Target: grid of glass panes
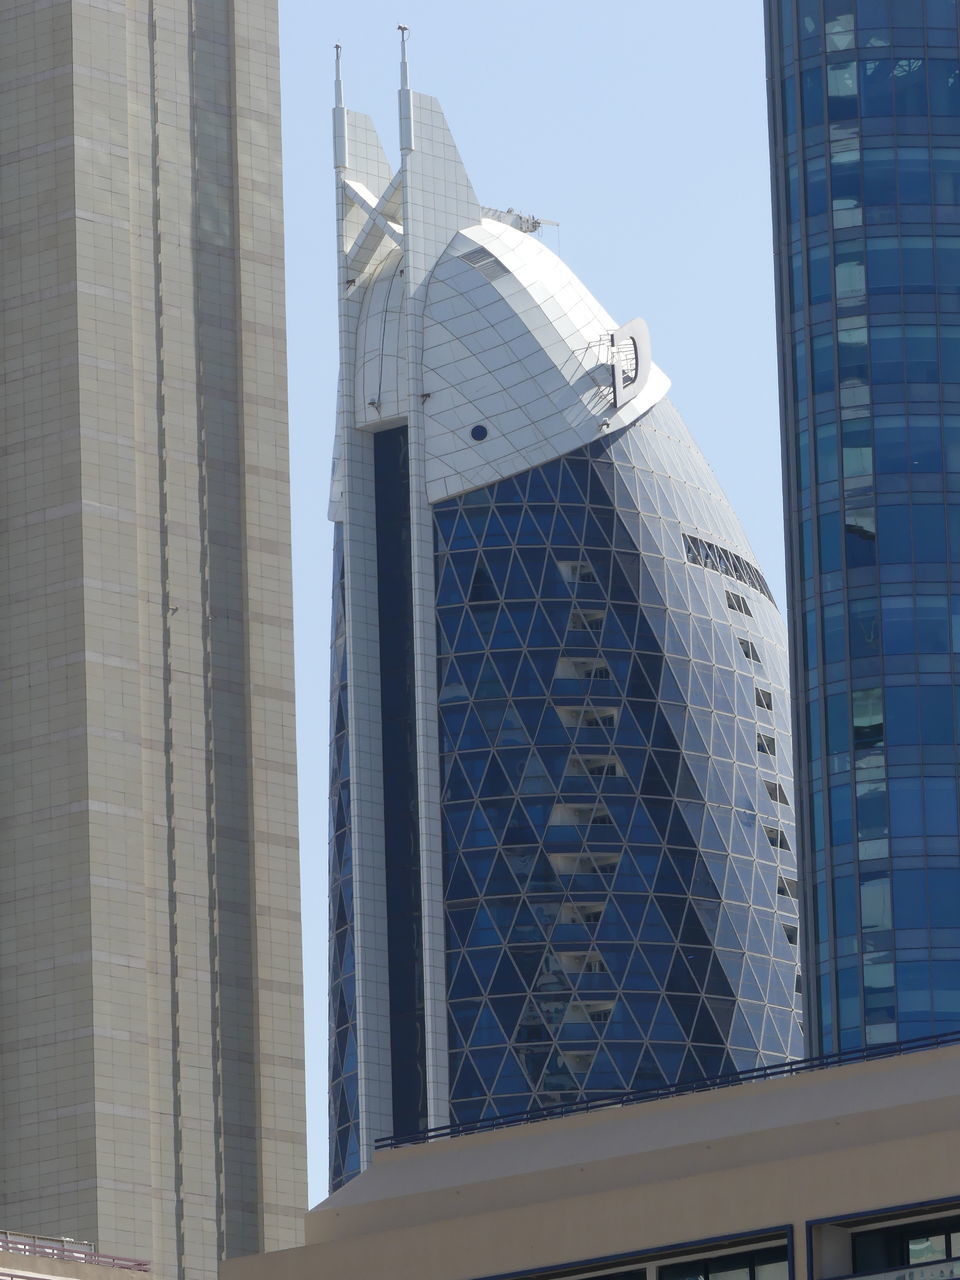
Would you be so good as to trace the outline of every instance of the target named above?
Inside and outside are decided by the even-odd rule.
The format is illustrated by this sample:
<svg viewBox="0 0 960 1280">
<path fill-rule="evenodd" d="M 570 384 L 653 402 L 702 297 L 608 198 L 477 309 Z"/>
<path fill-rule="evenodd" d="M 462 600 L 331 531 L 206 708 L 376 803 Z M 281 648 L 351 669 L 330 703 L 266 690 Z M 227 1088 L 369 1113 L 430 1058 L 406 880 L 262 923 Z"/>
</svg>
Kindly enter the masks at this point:
<svg viewBox="0 0 960 1280">
<path fill-rule="evenodd" d="M 347 700 L 347 669 L 342 524 L 335 527 L 334 545 L 331 674 L 330 829 L 330 944 L 329 1049 L 331 1160 L 331 1190 L 335 1190 L 360 1169 L 358 1099 L 355 954 L 354 950 Z"/>
<path fill-rule="evenodd" d="M 555 462 L 435 506 L 450 1022 L 452 1119 L 455 1123 L 634 1088 L 652 1087 L 776 1061 L 801 1051 L 796 1006 L 796 913 L 782 886 L 793 872 L 792 813 L 775 770 L 790 767 L 759 749 L 757 720 L 771 720 L 756 691 L 771 684 L 760 648 L 783 648 L 726 601 L 732 585 L 757 614 L 776 615 L 758 590 L 688 561 L 667 481 L 644 460 L 643 423 Z M 650 513 L 657 511 L 660 547 L 672 547 L 670 563 L 651 546 Z M 785 715 L 785 669 L 773 679 L 780 711 Z M 751 654 L 739 633 L 752 626 Z M 678 447 L 674 475 L 687 466 Z"/>
<path fill-rule="evenodd" d="M 798 794 L 810 796 L 810 813 L 801 815 L 803 881 L 809 890 L 808 989 L 813 989 L 815 1053 L 960 1028 L 960 858 L 958 854 L 956 678 L 960 633 L 960 158 L 960 54 L 955 0 L 768 0 L 783 364 L 797 731 Z"/>
</svg>

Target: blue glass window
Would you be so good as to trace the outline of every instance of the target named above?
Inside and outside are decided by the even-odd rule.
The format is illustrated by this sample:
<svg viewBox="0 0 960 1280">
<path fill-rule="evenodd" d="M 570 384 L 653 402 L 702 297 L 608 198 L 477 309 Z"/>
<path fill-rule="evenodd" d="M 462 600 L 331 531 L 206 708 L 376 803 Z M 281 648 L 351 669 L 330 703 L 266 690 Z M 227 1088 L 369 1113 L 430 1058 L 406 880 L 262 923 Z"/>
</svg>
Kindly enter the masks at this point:
<svg viewBox="0 0 960 1280">
<path fill-rule="evenodd" d="M 915 643 L 917 653 L 945 653 L 950 651 L 950 622 L 947 597 L 940 595 L 921 595 L 916 598 L 916 632 Z"/>
<path fill-rule="evenodd" d="M 839 302 L 857 298 L 864 294 L 866 289 L 866 266 L 865 245 L 863 241 L 848 241 L 837 244 L 835 251 L 835 272 L 836 294 Z"/>
<path fill-rule="evenodd" d="M 951 837 L 957 835 L 957 783 L 954 777 L 929 777 L 924 779 L 924 820 L 927 834 L 932 836 Z M 942 912 L 949 916 L 949 927 L 957 927 L 957 907 L 960 897 L 940 898 L 935 893 L 933 902 L 943 902 Z M 940 875 L 943 889 L 949 885 L 956 888 L 960 879 L 960 869 L 952 869 L 941 872 L 931 872 L 931 886 L 935 875 Z"/>
<path fill-rule="evenodd" d="M 833 422 L 816 427 L 817 478 L 820 483 L 835 481 L 838 477 L 838 460 L 837 429 Z"/>
<path fill-rule="evenodd" d="M 832 755 L 849 752 L 850 747 L 849 736 L 848 709 L 847 697 L 842 693 L 829 696 L 826 701 L 827 711 L 827 746 L 828 754 Z"/>
<path fill-rule="evenodd" d="M 917 690 L 913 685 L 904 687 L 887 687 L 885 696 L 886 708 L 887 741 L 892 745 L 916 744 L 919 740 Z"/>
<path fill-rule="evenodd" d="M 906 379 L 908 383 L 929 382 L 936 382 L 939 376 L 938 361 L 938 339 L 936 327 L 932 325 L 912 325 L 906 325 L 905 332 Z"/>
<path fill-rule="evenodd" d="M 879 559 L 882 564 L 910 562 L 911 558 L 910 511 L 909 506 L 883 506 L 877 510 L 877 527 Z"/>
<path fill-rule="evenodd" d="M 935 276 L 934 267 L 933 236 L 904 236 L 902 240 L 903 252 L 903 279 L 904 289 L 908 292 L 927 292 L 933 289 Z"/>
<path fill-rule="evenodd" d="M 904 334 L 902 325 L 871 326 L 870 334 L 871 372 L 874 381 L 880 383 L 895 383 L 902 382 L 904 378 Z"/>
<path fill-rule="evenodd" d="M 921 116 L 927 113 L 926 68 L 924 59 L 917 57 L 895 59 L 893 71 L 896 111 L 898 115 L 904 116 L 908 115 Z M 914 19 L 918 17 L 916 10 L 915 0 L 910 0 Z"/>
<path fill-rule="evenodd" d="M 809 293 L 811 306 L 829 301 L 832 296 L 832 277 L 829 246 L 819 246 L 810 250 L 808 258 Z"/>
<path fill-rule="evenodd" d="M 841 603 L 824 607 L 823 614 L 823 651 L 825 663 L 843 662 L 845 658 L 846 625 L 845 610 Z"/>
<path fill-rule="evenodd" d="M 878 294 L 899 292 L 901 285 L 900 256 L 900 240 L 895 237 L 871 237 L 867 242 L 867 272 L 870 291 Z"/>
<path fill-rule="evenodd" d="M 915 651 L 914 600 L 913 596 L 885 596 L 882 601 L 883 631 L 883 649 L 886 654 L 907 654 Z"/>
<path fill-rule="evenodd" d="M 819 547 L 820 569 L 821 573 L 833 572 L 839 569 L 841 564 L 840 523 L 839 513 L 834 512 L 821 515 L 819 523 Z"/>
<path fill-rule="evenodd" d="M 945 59 L 933 58 L 928 61 L 928 75 L 931 113 L 936 116 L 960 116 L 960 66 L 955 58 Z"/>
<path fill-rule="evenodd" d="M 898 192 L 900 203 L 908 205 L 929 205 L 931 198 L 930 154 L 926 148 L 901 147 L 897 153 L 898 175 Z"/>
<path fill-rule="evenodd" d="M 955 205 L 960 201 L 960 148 L 934 148 L 932 166 L 934 187 L 933 192 L 935 201 L 940 204 Z"/>
<path fill-rule="evenodd" d="M 851 325 L 838 331 L 838 352 L 840 384 L 845 387 L 863 384 L 868 380 L 868 331 L 865 326 Z"/>
<path fill-rule="evenodd" d="M 850 656 L 855 659 L 873 657 L 880 653 L 880 637 L 881 633 L 879 601 L 875 599 L 850 600 L 849 609 Z"/>
<path fill-rule="evenodd" d="M 914 929 L 923 928 L 927 915 L 925 872 L 918 869 L 893 870 L 892 877 L 894 916 L 894 924 L 897 929 Z M 917 786 L 915 802 L 919 803 L 919 780 L 915 779 Z M 891 810 L 894 802 L 893 790 L 891 787 Z M 892 821 L 891 826 L 894 834 L 898 834 Z M 914 834 L 912 830 L 905 834 Z"/>
<path fill-rule="evenodd" d="M 924 0 L 927 22 L 929 28 L 956 28 L 958 18 L 957 15 L 956 0 Z"/>
<path fill-rule="evenodd" d="M 845 556 L 847 567 L 851 569 L 872 566 L 876 561 L 876 515 L 873 509 L 851 509 L 846 512 L 844 519 Z"/>
<path fill-rule="evenodd" d="M 853 830 L 851 806 L 852 802 L 851 786 L 845 784 L 830 787 L 831 838 L 833 845 L 848 845 L 853 839 Z M 835 897 L 835 909 L 838 933 L 855 933 L 855 916 L 851 919 L 846 915 L 841 916 Z M 843 883 L 847 891 L 852 893 L 852 882 L 846 877 L 841 877 L 837 883 Z"/>
<path fill-rule="evenodd" d="M 953 742 L 953 701 L 948 688 L 936 686 L 921 686 L 918 691 L 918 706 L 920 726 L 920 742 L 925 745 L 947 745 Z"/>
<path fill-rule="evenodd" d="M 833 209 L 838 211 L 859 209 L 863 199 L 863 185 L 860 149 L 847 149 L 833 154 L 831 158 L 831 184 Z"/>
<path fill-rule="evenodd" d="M 827 213 L 828 204 L 827 171 L 825 158 L 821 156 L 812 158 L 808 162 L 806 168 L 806 212 L 808 217 L 815 217 Z"/>
<path fill-rule="evenodd" d="M 819 66 L 802 72 L 801 80 L 803 125 L 805 129 L 822 126 L 824 121 L 823 82 L 823 72 Z"/>
<path fill-rule="evenodd" d="M 858 110 L 857 63 L 853 62 L 828 64 L 827 71 L 828 115 L 831 122 L 851 120 L 857 118 Z"/>
<path fill-rule="evenodd" d="M 939 504 L 915 506 L 912 515 L 914 556 L 917 561 L 923 563 L 942 563 L 946 558 L 945 523 L 943 507 Z"/>
<path fill-rule="evenodd" d="M 860 90 L 861 112 L 865 117 L 882 116 L 890 116 L 894 115 L 892 59 L 866 59 L 860 63 Z"/>
</svg>

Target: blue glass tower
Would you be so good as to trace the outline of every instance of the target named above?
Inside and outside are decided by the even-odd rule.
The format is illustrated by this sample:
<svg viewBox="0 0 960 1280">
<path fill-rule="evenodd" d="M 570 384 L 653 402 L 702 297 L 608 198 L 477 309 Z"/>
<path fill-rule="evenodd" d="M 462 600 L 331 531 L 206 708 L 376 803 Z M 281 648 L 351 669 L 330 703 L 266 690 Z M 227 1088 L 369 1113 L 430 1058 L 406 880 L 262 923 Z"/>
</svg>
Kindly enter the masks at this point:
<svg viewBox="0 0 960 1280">
<path fill-rule="evenodd" d="M 375 1139 L 749 1068 L 799 1054 L 796 892 L 785 633 L 743 531 L 666 395 L 670 382 L 652 362 L 642 321 L 619 327 L 535 234 L 536 222 L 479 206 L 436 102 L 401 88 L 401 170 L 392 175 L 368 120 L 337 105 L 334 118 L 340 216 L 342 370 L 332 513 L 337 529 L 333 720 L 331 1105 L 333 1187 L 363 1168 Z"/>
<path fill-rule="evenodd" d="M 801 877 L 807 902 L 806 971 L 811 1048 L 826 1051 L 960 1028 L 960 860 L 957 801 L 957 657 L 960 643 L 960 75 L 955 0 L 768 0 L 767 12 L 789 559 L 798 794 L 810 800 L 800 813 Z"/>
</svg>

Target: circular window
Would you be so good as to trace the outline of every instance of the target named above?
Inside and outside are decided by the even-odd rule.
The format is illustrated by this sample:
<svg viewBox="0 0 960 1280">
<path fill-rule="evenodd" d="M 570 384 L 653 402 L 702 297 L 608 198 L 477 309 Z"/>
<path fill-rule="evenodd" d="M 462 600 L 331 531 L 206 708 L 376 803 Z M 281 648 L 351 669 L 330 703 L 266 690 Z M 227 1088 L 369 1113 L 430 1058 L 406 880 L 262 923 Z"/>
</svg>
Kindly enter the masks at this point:
<svg viewBox="0 0 960 1280">
<path fill-rule="evenodd" d="M 488 430 L 486 426 L 479 424 L 471 428 L 471 436 L 474 441 L 482 441 L 488 437 Z"/>
</svg>

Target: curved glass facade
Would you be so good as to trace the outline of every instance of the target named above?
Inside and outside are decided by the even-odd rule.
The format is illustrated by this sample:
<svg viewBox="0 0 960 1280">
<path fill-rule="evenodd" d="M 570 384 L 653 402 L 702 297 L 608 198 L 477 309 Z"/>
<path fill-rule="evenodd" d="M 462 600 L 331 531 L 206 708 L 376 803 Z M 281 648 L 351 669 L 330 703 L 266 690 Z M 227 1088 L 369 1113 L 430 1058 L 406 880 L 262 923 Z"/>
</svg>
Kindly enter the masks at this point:
<svg viewBox="0 0 960 1280">
<path fill-rule="evenodd" d="M 780 621 L 756 566 L 698 535 L 711 525 L 713 494 L 699 493 L 705 512 L 692 513 L 688 436 L 667 404 L 630 428 L 545 465 L 435 506 L 452 1123 L 749 1068 L 801 1053 L 796 1007 L 797 939 L 785 654 Z"/>
<path fill-rule="evenodd" d="M 960 59 L 956 0 L 767 0 L 793 639 L 798 792 L 811 802 L 801 817 L 802 878 L 808 898 L 807 975 L 812 1053 L 960 1028 L 960 853 L 958 849 L 956 688 L 960 630 Z"/>
</svg>

